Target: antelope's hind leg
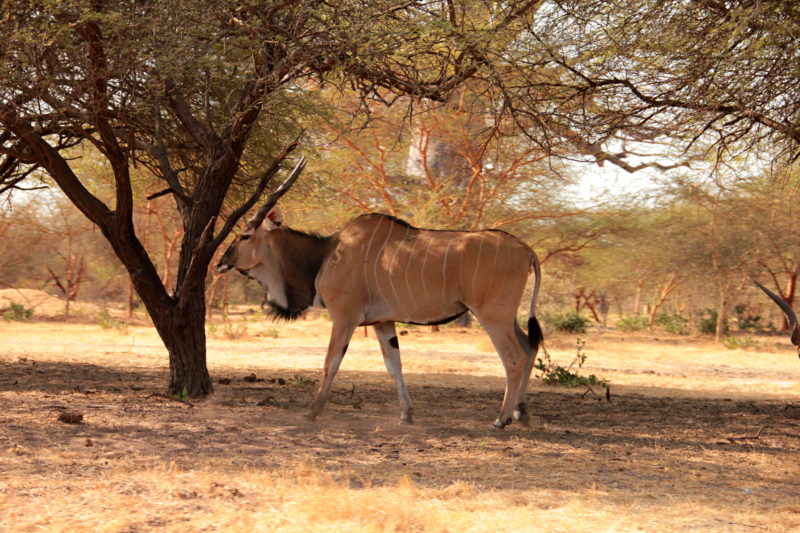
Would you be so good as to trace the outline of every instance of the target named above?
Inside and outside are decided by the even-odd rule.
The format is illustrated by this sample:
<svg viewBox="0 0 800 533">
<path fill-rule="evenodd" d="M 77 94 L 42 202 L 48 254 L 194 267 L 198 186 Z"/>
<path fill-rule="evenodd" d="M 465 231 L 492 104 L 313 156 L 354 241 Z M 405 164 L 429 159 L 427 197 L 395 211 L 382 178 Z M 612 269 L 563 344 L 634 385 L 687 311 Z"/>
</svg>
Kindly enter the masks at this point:
<svg viewBox="0 0 800 533">
<path fill-rule="evenodd" d="M 514 419 L 527 426 L 530 419 L 527 409 L 527 389 L 535 360 L 536 354 L 531 347 L 527 335 L 520 329 L 519 325 L 515 321 L 515 334 L 518 342 L 526 355 L 525 367 L 522 372 L 516 405 L 513 414 Z"/>
<path fill-rule="evenodd" d="M 334 321 L 332 326 L 331 335 L 325 360 L 322 377 L 319 388 L 309 409 L 305 416 L 310 420 L 314 420 L 323 410 L 333 380 L 338 370 L 346 351 L 353 333 L 358 324 L 348 323 L 344 324 Z"/>
<path fill-rule="evenodd" d="M 520 410 L 520 387 L 527 384 L 524 374 L 532 364 L 528 355 L 519 341 L 515 330 L 519 330 L 514 317 L 502 319 L 495 319 L 483 316 L 479 313 L 475 313 L 491 340 L 504 366 L 506 374 L 506 386 L 505 393 L 499 416 L 494 423 L 497 428 L 502 428 L 511 423 L 515 412 Z M 524 417 L 518 419 L 524 421 Z"/>
<path fill-rule="evenodd" d="M 387 370 L 396 383 L 401 411 L 400 423 L 413 424 L 413 409 L 402 373 L 402 366 L 399 349 L 399 345 L 394 322 L 385 322 L 374 325 L 374 329 L 379 340 L 382 353 Z"/>
</svg>

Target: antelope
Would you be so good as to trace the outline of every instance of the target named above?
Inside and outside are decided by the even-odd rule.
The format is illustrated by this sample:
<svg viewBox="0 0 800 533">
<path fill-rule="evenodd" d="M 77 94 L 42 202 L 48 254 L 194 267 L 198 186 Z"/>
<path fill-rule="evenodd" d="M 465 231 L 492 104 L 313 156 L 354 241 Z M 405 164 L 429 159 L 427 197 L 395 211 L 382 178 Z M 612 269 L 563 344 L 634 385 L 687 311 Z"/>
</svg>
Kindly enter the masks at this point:
<svg viewBox="0 0 800 533">
<path fill-rule="evenodd" d="M 790 329 L 791 329 L 790 338 L 791 343 L 797 348 L 798 356 L 800 356 L 800 329 L 796 315 L 792 308 L 784 300 L 757 281 L 753 280 L 754 283 L 761 289 L 779 306 L 786 316 Z"/>
<path fill-rule="evenodd" d="M 429 325 L 446 323 L 471 310 L 488 334 L 504 366 L 506 377 L 505 394 L 495 426 L 502 429 L 514 419 L 526 425 L 528 420 L 526 391 L 535 357 L 544 336 L 534 312 L 540 283 L 540 263 L 534 251 L 519 239 L 501 230 L 463 231 L 421 229 L 393 216 L 371 213 L 354 218 L 335 234 L 326 237 L 300 232 L 286 227 L 281 212 L 275 204 L 294 182 L 305 164 L 304 158 L 248 223 L 247 229 L 230 245 L 217 265 L 218 272 L 236 270 L 260 282 L 269 292 L 268 304 L 274 317 L 293 320 L 312 305 L 324 306 L 331 316 L 332 328 L 319 387 L 306 415 L 312 421 L 322 412 L 329 391 L 356 327 L 372 325 L 379 341 L 385 365 L 396 385 L 401 412 L 401 423 L 413 423 L 413 408 L 403 377 L 395 322 Z M 535 273 L 527 336 L 517 323 L 516 315 L 530 271 Z"/>
</svg>

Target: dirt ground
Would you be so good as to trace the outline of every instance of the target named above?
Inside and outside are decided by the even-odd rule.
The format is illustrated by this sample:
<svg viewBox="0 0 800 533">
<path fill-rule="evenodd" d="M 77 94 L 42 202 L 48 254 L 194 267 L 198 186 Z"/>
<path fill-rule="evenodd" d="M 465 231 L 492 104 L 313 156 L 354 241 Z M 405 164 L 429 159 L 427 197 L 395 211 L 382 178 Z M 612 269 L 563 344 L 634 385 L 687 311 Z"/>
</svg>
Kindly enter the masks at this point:
<svg viewBox="0 0 800 533">
<path fill-rule="evenodd" d="M 584 337 L 587 363 L 579 372 L 610 380 L 610 402 L 600 390 L 554 388 L 534 379 L 530 391 L 531 425 L 493 429 L 503 392 L 502 366 L 481 330 L 447 329 L 435 334 L 420 328 L 404 328 L 400 340 L 406 376 L 416 413 L 414 426 L 400 425 L 395 386 L 384 369 L 375 338 L 357 331 L 324 414 L 313 424 L 302 419 L 324 357 L 329 325 L 323 318 L 278 325 L 247 317 L 243 321 L 209 326 L 209 367 L 215 382 L 215 395 L 200 402 L 182 402 L 162 394 L 167 380 L 166 353 L 151 327 L 54 322 L 0 322 L 0 531 L 147 531 L 226 530 L 253 531 L 511 531 L 800 531 L 800 361 L 783 337 L 761 337 L 751 350 L 728 350 L 699 339 L 594 331 Z M 575 354 L 575 336 L 550 337 L 547 346 L 554 360 L 566 365 Z M 70 414 L 83 415 L 80 423 L 65 423 Z"/>
</svg>

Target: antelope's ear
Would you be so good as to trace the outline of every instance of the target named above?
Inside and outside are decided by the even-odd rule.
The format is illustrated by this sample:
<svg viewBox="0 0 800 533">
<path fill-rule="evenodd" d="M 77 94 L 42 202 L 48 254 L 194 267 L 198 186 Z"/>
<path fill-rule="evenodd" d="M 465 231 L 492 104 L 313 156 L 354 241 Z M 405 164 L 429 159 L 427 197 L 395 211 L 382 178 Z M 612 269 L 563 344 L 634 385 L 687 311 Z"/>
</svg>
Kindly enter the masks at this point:
<svg viewBox="0 0 800 533">
<path fill-rule="evenodd" d="M 271 230 L 281 226 L 283 223 L 283 216 L 279 208 L 276 206 L 271 209 L 266 215 L 262 224 L 266 229 Z"/>
</svg>

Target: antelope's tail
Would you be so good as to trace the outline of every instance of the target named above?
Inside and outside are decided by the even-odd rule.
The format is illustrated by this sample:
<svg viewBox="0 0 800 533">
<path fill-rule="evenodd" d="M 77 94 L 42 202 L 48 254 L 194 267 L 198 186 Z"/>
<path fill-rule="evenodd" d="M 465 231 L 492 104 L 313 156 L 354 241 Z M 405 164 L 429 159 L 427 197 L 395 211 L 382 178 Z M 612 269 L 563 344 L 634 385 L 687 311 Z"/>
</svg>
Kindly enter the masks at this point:
<svg viewBox="0 0 800 533">
<path fill-rule="evenodd" d="M 540 265 L 538 258 L 535 252 L 531 251 L 531 265 L 535 276 L 533 292 L 530 307 L 530 311 L 528 323 L 528 338 L 530 346 L 535 352 L 543 341 L 543 333 L 540 325 L 536 317 L 535 308 L 539 290 L 541 278 Z"/>
</svg>

